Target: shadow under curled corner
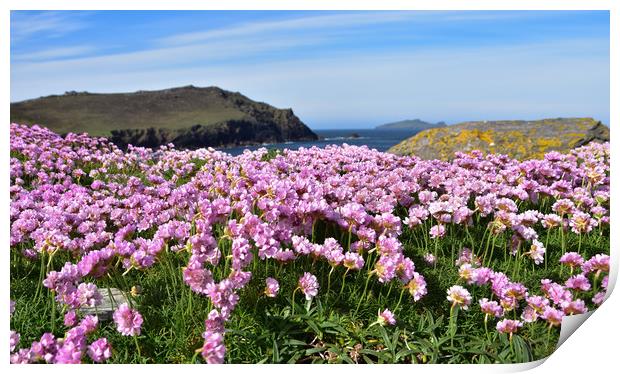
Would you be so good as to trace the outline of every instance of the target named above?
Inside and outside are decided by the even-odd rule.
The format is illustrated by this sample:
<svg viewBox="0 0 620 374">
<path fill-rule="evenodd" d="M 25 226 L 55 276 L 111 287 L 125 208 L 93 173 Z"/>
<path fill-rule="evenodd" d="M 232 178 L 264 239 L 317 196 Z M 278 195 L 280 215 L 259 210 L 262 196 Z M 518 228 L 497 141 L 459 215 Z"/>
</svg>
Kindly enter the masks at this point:
<svg viewBox="0 0 620 374">
<path fill-rule="evenodd" d="M 567 341 L 570 336 L 589 318 L 597 311 L 595 309 L 582 314 L 565 316 L 562 319 L 559 339 L 554 350 L 554 352 L 563 344 Z M 506 372 L 519 372 L 533 369 L 544 363 L 550 356 L 548 356 L 538 360 L 530 362 L 518 364 L 510 364 L 506 365 Z M 615 287 L 618 273 L 617 270 L 618 265 L 615 260 L 615 255 L 611 259 L 611 270 L 609 274 L 609 285 L 605 295 L 604 300 L 599 307 L 601 307 L 610 296 Z"/>
</svg>

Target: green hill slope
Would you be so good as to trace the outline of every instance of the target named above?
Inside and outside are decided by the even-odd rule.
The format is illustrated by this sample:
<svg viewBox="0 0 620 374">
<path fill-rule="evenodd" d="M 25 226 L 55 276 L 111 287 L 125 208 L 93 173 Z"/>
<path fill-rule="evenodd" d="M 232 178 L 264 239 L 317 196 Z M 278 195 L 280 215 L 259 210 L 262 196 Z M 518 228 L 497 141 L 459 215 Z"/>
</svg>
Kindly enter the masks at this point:
<svg viewBox="0 0 620 374">
<path fill-rule="evenodd" d="M 40 124 L 62 134 L 70 132 L 78 133 L 87 132 L 92 135 L 109 137 L 116 143 L 122 146 L 128 144 L 152 146 L 173 142 L 186 147 L 221 146 L 295 140 L 310 140 L 319 138 L 289 109 L 278 109 L 268 104 L 254 101 L 240 94 L 213 87 L 202 88 L 189 86 L 155 91 L 140 91 L 133 93 L 100 94 L 71 92 L 11 104 L 11 122 L 26 124 Z"/>
</svg>

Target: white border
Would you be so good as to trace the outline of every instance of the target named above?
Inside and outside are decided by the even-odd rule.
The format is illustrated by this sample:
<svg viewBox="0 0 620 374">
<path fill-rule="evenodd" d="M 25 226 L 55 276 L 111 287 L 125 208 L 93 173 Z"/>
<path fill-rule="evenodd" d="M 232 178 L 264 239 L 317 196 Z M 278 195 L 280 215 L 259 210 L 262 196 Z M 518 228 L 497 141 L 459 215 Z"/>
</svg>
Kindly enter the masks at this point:
<svg viewBox="0 0 620 374">
<path fill-rule="evenodd" d="M 136 9 L 231 9 L 342 10 L 364 9 L 369 10 L 547 10 L 610 10 L 611 37 L 610 42 L 611 74 L 610 103 L 620 103 L 617 67 L 620 63 L 618 29 L 620 6 L 612 0 L 536 0 L 504 0 L 500 1 L 482 0 L 475 1 L 419 0 L 414 2 L 389 0 L 379 1 L 358 0 L 354 1 L 301 0 L 297 1 L 272 0 L 256 1 L 243 1 L 231 0 L 217 3 L 186 0 L 91 0 L 87 1 L 71 0 L 6 0 L 1 3 L 0 26 L 2 75 L 4 84 L 0 97 L 3 117 L 8 121 L 10 106 L 10 40 L 9 11 L 29 9 L 121 9 L 125 10 Z M 605 372 L 616 365 L 620 328 L 618 324 L 619 296 L 612 293 L 602 306 L 552 355 L 539 367 L 540 362 L 526 365 L 444 365 L 411 367 L 404 365 L 378 368 L 399 371 L 420 370 L 438 372 L 453 371 L 478 373 L 493 372 L 511 372 L 536 367 L 535 371 L 564 372 Z M 0 252 L 1 262 L 7 270 L 3 278 L 0 310 L 8 311 L 9 295 L 9 264 L 9 201 L 8 197 L 9 177 L 9 140 L 8 127 L 6 124 L 4 136 L 0 137 L 0 151 L 4 160 L 0 165 L 4 178 L 5 198 L 0 201 L 3 213 L 0 217 L 4 243 Z M 247 369 L 274 372 L 290 371 L 291 366 L 278 365 L 243 367 L 236 365 L 213 368 L 184 365 L 179 370 L 213 370 L 220 372 Z M 62 372 L 85 369 L 72 367 L 33 366 L 10 366 L 10 371 L 21 372 L 39 370 Z M 610 285 L 615 285 L 618 271 L 617 251 L 618 239 L 617 230 L 613 230 L 611 237 L 612 259 L 612 273 Z M 377 370 L 372 366 L 332 365 L 319 369 L 330 371 L 354 370 L 359 371 Z M 620 195 L 615 192 L 618 187 L 611 187 L 615 195 L 612 199 L 611 222 L 620 222 L 617 199 Z M 111 366 L 91 366 L 86 370 L 101 371 L 136 369 L 128 365 Z M 163 371 L 177 369 L 169 365 L 149 365 L 148 370 Z M 610 125 L 618 120 L 618 105 L 610 107 Z M 301 372 L 315 371 L 317 367 L 306 365 L 296 365 L 293 370 Z M 611 185 L 618 186 L 618 171 L 613 160 Z M 3 365 L 8 365 L 8 338 L 4 343 L 5 361 Z M 8 336 L 9 320 L 6 316 L 2 321 L 3 329 Z M 615 133 L 613 129 L 611 143 L 616 145 Z M 616 153 L 612 148 L 612 159 Z"/>
</svg>

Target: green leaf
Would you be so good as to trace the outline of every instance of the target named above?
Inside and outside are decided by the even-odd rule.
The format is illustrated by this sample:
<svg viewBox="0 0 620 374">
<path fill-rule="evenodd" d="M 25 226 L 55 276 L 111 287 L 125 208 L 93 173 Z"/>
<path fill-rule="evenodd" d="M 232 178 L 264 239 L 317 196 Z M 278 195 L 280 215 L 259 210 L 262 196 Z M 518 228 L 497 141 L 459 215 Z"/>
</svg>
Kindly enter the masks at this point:
<svg viewBox="0 0 620 374">
<path fill-rule="evenodd" d="M 310 320 L 307 321 L 307 323 L 315 333 L 318 338 L 322 340 L 323 336 L 322 332 L 314 321 Z"/>
<path fill-rule="evenodd" d="M 314 347 L 316 348 L 307 349 L 305 352 L 306 355 L 311 355 L 316 353 L 325 351 L 326 349 L 326 347 Z"/>
<path fill-rule="evenodd" d="M 280 362 L 280 358 L 278 346 L 275 339 L 275 335 L 274 333 L 273 348 L 273 362 L 278 363 L 276 362 Z"/>
</svg>

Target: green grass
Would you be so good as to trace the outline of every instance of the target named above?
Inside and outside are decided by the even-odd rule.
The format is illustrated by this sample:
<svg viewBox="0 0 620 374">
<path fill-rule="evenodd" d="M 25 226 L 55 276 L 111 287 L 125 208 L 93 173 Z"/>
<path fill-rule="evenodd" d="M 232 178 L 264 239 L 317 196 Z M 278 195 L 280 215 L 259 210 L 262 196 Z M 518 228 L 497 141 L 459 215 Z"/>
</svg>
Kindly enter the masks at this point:
<svg viewBox="0 0 620 374">
<path fill-rule="evenodd" d="M 496 319 L 489 319 L 487 336 L 477 299 L 491 296 L 489 286 L 467 285 L 459 279 L 453 258 L 462 247 L 471 245 L 464 231 L 455 229 L 435 245 L 427 236 L 429 225 L 412 230 L 407 228 L 401 237 L 407 255 L 416 262 L 416 269 L 427 281 L 428 294 L 416 303 L 405 290 L 400 307 L 396 309 L 400 294 L 399 282 L 383 285 L 371 278 L 366 294 L 362 294 L 368 267 L 361 272 L 349 272 L 342 285 L 343 269 L 338 269 L 331 275 L 331 289 L 327 289 L 330 266 L 325 262 L 302 257 L 283 267 L 272 259 L 249 265 L 253 279 L 240 293 L 240 301 L 226 327 L 227 363 L 497 363 L 524 362 L 542 358 L 552 353 L 559 335 L 559 328 L 548 329 L 544 321 L 528 324 L 509 340 L 495 331 Z M 111 321 L 103 322 L 93 338 L 106 336 L 113 346 L 112 363 L 186 363 L 203 361 L 196 352 L 203 344 L 204 321 L 211 308 L 208 298 L 192 293 L 182 280 L 181 270 L 190 255 L 183 251 L 178 253 L 167 252 L 161 255 L 154 267 L 145 271 L 133 270 L 122 277 L 120 267 L 112 278 L 90 279 L 101 288 L 116 287 L 128 292 L 133 285 L 140 285 L 142 293 L 133 299 L 145 320 L 138 340 L 141 354 L 137 354 L 133 338 L 120 336 Z M 22 349 L 48 330 L 61 337 L 66 330 L 62 323 L 63 312 L 59 309 L 52 320 L 51 295 L 46 288 L 35 298 L 41 262 L 28 260 L 19 254 L 20 248 L 11 248 L 11 299 L 17 301 L 10 328 L 21 333 Z M 549 278 L 561 284 L 570 274 L 562 270 L 557 262 L 563 251 L 560 236 L 552 230 L 547 249 L 547 264 L 535 265 L 528 259 L 503 261 L 509 234 L 500 235 L 495 242 L 495 249 L 488 249 L 492 269 L 505 272 L 514 281 L 523 282 L 532 293 L 540 294 L 540 279 Z M 449 333 L 450 304 L 446 299 L 446 289 L 455 284 L 461 284 L 471 292 L 474 300 L 468 311 L 459 311 L 455 336 Z M 596 230 L 583 238 L 580 250 L 585 259 L 596 253 L 609 253 L 609 232 L 607 228 L 604 232 Z M 316 275 L 320 284 L 319 295 L 308 305 L 299 291 L 291 305 L 291 296 L 303 271 L 309 271 Z M 344 244 L 346 234 L 332 225 L 320 224 L 316 226 L 315 241 L 321 243 L 326 236 L 334 236 Z M 396 315 L 398 325 L 383 327 L 374 323 L 379 311 L 389 307 Z M 262 294 L 267 276 L 275 277 L 280 283 L 280 294 L 272 299 Z M 475 245 L 474 252 L 480 256 L 484 251 L 482 223 L 471 230 Z M 58 253 L 49 267 L 59 270 L 64 262 L 72 260 L 67 253 Z M 427 266 L 422 259 L 423 254 L 436 251 L 439 257 L 436 266 Z M 565 241 L 566 250 L 577 250 L 578 237 L 570 232 Z M 224 276 L 223 262 L 214 271 L 217 280 Z M 230 252 L 230 242 L 222 241 L 223 254 Z M 585 300 L 591 299 L 593 291 L 583 294 Z"/>
</svg>

